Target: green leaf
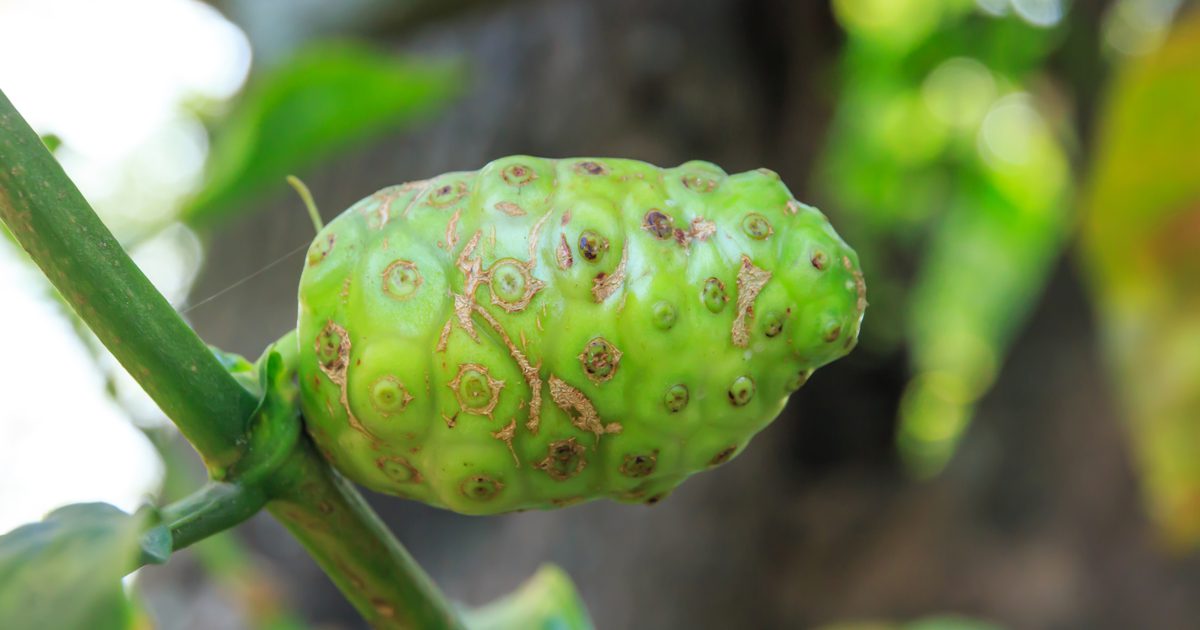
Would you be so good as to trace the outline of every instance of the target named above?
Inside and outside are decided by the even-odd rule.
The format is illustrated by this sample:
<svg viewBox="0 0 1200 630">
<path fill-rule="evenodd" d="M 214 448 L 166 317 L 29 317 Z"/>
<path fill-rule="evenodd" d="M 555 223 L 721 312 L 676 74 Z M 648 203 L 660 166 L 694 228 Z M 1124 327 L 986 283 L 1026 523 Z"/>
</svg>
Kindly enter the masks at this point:
<svg viewBox="0 0 1200 630">
<path fill-rule="evenodd" d="M 485 606 L 463 612 L 463 621 L 469 630 L 591 630 L 593 626 L 586 608 L 569 577 L 555 565 L 543 565 L 537 573 L 513 593 Z"/>
<path fill-rule="evenodd" d="M 0 618 L 8 628 L 84 628 L 101 630 L 127 628 L 131 617 L 120 579 L 136 564 L 140 552 L 141 518 L 129 515 L 108 504 L 88 503 L 67 506 L 50 513 L 43 521 L 22 526 L 0 537 Z"/>
<path fill-rule="evenodd" d="M 451 64 L 401 59 L 358 44 L 324 44 L 306 49 L 287 61 L 255 77 L 221 126 L 215 132 L 204 185 L 184 209 L 183 218 L 193 226 L 206 227 L 250 207 L 255 197 L 272 187 L 283 186 L 285 175 L 305 169 L 371 137 L 400 128 L 435 110 L 456 92 L 461 80 L 460 68 Z"/>
<path fill-rule="evenodd" d="M 1200 172 L 1196 156 L 1200 141 L 1200 87 L 1200 13 L 1192 12 L 1174 31 L 1158 52 L 1130 62 L 1117 73 L 1099 129 L 1099 143 L 1087 195 L 1082 254 L 1099 312 L 1103 339 L 1112 374 L 1133 437 L 1149 509 L 1168 541 L 1178 547 L 1193 547 L 1200 539 L 1200 384 Z"/>
</svg>

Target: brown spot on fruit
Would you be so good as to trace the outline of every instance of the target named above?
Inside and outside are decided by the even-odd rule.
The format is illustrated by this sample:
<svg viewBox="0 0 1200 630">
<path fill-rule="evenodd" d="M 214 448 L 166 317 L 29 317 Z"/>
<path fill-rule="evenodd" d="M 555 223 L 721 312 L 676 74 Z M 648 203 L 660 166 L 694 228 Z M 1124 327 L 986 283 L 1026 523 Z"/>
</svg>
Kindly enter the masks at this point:
<svg viewBox="0 0 1200 630">
<path fill-rule="evenodd" d="M 420 473 L 406 458 L 396 455 L 379 457 L 374 464 L 392 481 L 396 483 L 421 483 L 423 479 Z"/>
<path fill-rule="evenodd" d="M 384 293 L 394 299 L 402 301 L 409 299 L 414 295 L 423 283 L 423 279 L 416 264 L 403 259 L 394 261 L 387 266 L 382 273 L 382 285 Z"/>
<path fill-rule="evenodd" d="M 586 230 L 580 235 L 579 240 L 578 247 L 581 257 L 588 262 L 593 263 L 598 262 L 609 248 L 609 243 L 607 239 L 592 230 Z"/>
<path fill-rule="evenodd" d="M 818 250 L 811 255 L 810 262 L 815 269 L 819 271 L 824 271 L 828 266 L 828 256 L 824 251 Z"/>
<path fill-rule="evenodd" d="M 556 259 L 559 269 L 565 271 L 573 266 L 573 256 L 565 234 L 560 234 L 560 243 L 556 249 Z"/>
<path fill-rule="evenodd" d="M 489 501 L 500 493 L 504 489 L 504 484 L 485 475 L 473 475 L 464 480 L 460 485 L 460 490 L 463 496 L 469 499 L 480 501 Z"/>
<path fill-rule="evenodd" d="M 789 214 L 794 215 L 798 214 L 801 209 L 802 209 L 802 205 L 796 200 L 793 199 L 788 201 L 785 205 L 786 210 Z"/>
<path fill-rule="evenodd" d="M 822 333 L 822 338 L 828 343 L 835 342 L 839 337 L 842 331 L 842 327 L 840 323 L 830 321 L 826 324 Z"/>
<path fill-rule="evenodd" d="M 746 348 L 749 342 L 749 325 L 754 316 L 753 302 L 762 289 L 772 276 L 771 272 L 754 266 L 749 257 L 743 255 L 736 282 L 737 288 L 737 309 L 731 332 L 732 341 L 735 346 Z"/>
<path fill-rule="evenodd" d="M 669 330 L 675 325 L 677 318 L 677 310 L 673 304 L 665 301 L 658 301 L 652 308 L 652 322 L 656 329 L 663 330 Z"/>
<path fill-rule="evenodd" d="M 462 411 L 476 415 L 486 416 L 490 418 L 499 401 L 499 394 L 504 385 L 504 381 L 492 378 L 486 366 L 473 363 L 460 364 L 458 374 L 446 385 L 454 391 Z"/>
<path fill-rule="evenodd" d="M 568 479 L 578 474 L 584 470 L 587 464 L 584 446 L 578 443 L 575 437 L 571 437 L 564 440 L 554 441 L 549 444 L 546 457 L 534 464 L 535 468 L 543 471 L 553 479 L 560 481 Z"/>
<path fill-rule="evenodd" d="M 336 234 L 329 232 L 322 237 L 318 237 L 311 247 L 307 257 L 307 262 L 309 266 L 313 266 L 321 262 L 332 252 L 336 242 Z"/>
<path fill-rule="evenodd" d="M 714 466 L 718 466 L 725 463 L 731 459 L 737 450 L 737 445 L 732 445 L 723 449 L 719 452 L 710 460 L 709 465 L 710 467 Z"/>
<path fill-rule="evenodd" d="M 751 238 L 757 240 L 763 240 L 769 237 L 773 232 L 773 228 L 770 223 L 763 215 L 756 213 L 749 213 L 743 218 L 742 227 L 744 233 Z"/>
<path fill-rule="evenodd" d="M 509 312 L 518 312 L 527 307 L 535 294 L 546 285 L 532 275 L 532 263 L 528 261 L 521 261 L 511 258 L 498 260 L 487 273 L 492 303 Z"/>
<path fill-rule="evenodd" d="M 767 314 L 763 319 L 763 334 L 769 338 L 773 338 L 777 336 L 782 332 L 786 318 L 778 312 L 773 312 Z"/>
<path fill-rule="evenodd" d="M 454 182 L 438 185 L 430 191 L 426 200 L 427 205 L 437 208 L 444 208 L 449 207 L 455 204 L 467 194 L 467 187 L 465 182 L 460 180 Z"/>
<path fill-rule="evenodd" d="M 590 340 L 578 357 L 586 376 L 594 383 L 598 385 L 612 379 L 619 366 L 622 352 L 611 343 L 602 337 L 596 337 Z"/>
<path fill-rule="evenodd" d="M 685 187 L 695 192 L 706 193 L 713 191 L 717 186 L 717 181 L 704 175 L 693 173 L 682 176 L 681 181 Z"/>
<path fill-rule="evenodd" d="M 687 386 L 682 384 L 677 384 L 669 387 L 664 397 L 664 404 L 668 411 L 672 413 L 676 413 L 682 410 L 687 406 L 690 396 Z"/>
<path fill-rule="evenodd" d="M 728 299 L 724 284 L 719 278 L 711 277 L 706 280 L 701 293 L 701 297 L 702 301 L 708 310 L 713 313 L 718 313 L 722 311 Z"/>
<path fill-rule="evenodd" d="M 522 186 L 531 182 L 538 177 L 536 173 L 530 168 L 522 164 L 511 164 L 502 170 L 501 175 L 505 182 L 510 185 L 517 186 Z"/>
<path fill-rule="evenodd" d="M 623 475 L 629 477 L 638 478 L 650 475 L 655 470 L 658 453 L 658 449 L 646 454 L 628 454 L 624 455 L 624 460 L 618 471 Z"/>
<path fill-rule="evenodd" d="M 574 164 L 574 169 L 577 173 L 595 176 L 603 175 L 608 173 L 608 168 L 604 165 L 595 161 L 581 161 Z"/>
<path fill-rule="evenodd" d="M 788 381 L 785 386 L 788 392 L 792 392 L 796 391 L 802 387 L 812 375 L 813 370 L 809 369 L 810 370 L 802 370 L 793 375 Z"/>
<path fill-rule="evenodd" d="M 370 392 L 371 403 L 380 414 L 387 416 L 397 413 L 402 413 L 413 398 L 398 378 L 391 375 L 383 375 L 372 384 Z"/>
<path fill-rule="evenodd" d="M 734 380 L 727 393 L 730 402 L 735 406 L 743 406 L 749 403 L 753 397 L 756 389 L 754 382 L 750 377 L 743 375 Z"/>
<path fill-rule="evenodd" d="M 642 226 L 642 228 L 660 240 L 665 240 L 671 237 L 673 232 L 673 220 L 668 216 L 657 209 L 652 209 L 645 214 Z"/>
</svg>

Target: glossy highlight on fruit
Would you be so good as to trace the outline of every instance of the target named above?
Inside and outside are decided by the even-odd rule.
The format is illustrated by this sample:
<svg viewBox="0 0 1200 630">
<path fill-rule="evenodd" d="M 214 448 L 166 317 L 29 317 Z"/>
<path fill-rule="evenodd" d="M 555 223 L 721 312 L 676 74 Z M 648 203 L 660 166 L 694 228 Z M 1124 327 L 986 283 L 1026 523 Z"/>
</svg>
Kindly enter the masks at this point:
<svg viewBox="0 0 1200 630">
<path fill-rule="evenodd" d="M 481 168 L 385 188 L 357 203 L 321 230 L 307 256 L 299 290 L 298 373 L 307 428 L 322 452 L 345 476 L 372 489 L 472 515 L 557 507 L 601 497 L 653 505 L 691 474 L 727 462 L 780 413 L 788 396 L 806 382 L 813 370 L 848 353 L 856 342 L 866 304 L 865 285 L 856 256 L 819 211 L 795 200 L 777 175 L 765 169 L 730 175 L 708 162 L 689 162 L 670 170 L 626 159 L 583 158 L 554 160 L 512 155 Z"/>
</svg>

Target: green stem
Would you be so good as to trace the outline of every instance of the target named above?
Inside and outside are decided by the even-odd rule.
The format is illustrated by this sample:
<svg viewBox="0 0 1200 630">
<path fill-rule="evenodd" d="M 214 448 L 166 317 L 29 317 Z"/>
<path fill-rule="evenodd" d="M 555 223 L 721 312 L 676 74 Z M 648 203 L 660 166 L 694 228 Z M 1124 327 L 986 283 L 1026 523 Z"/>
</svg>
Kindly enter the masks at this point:
<svg viewBox="0 0 1200 630">
<path fill-rule="evenodd" d="M 266 497 L 260 487 L 235 483 L 210 482 L 197 492 L 162 509 L 162 515 L 171 533 L 173 550 L 182 549 L 198 541 L 242 523 L 258 512 L 265 505 Z"/>
<path fill-rule="evenodd" d="M 214 470 L 221 470 L 238 458 L 237 440 L 257 403 L 254 396 L 238 385 L 195 334 L 129 258 L 38 137 L 0 91 L 0 218 L 73 309 L 178 427 Z"/>
<path fill-rule="evenodd" d="M 327 465 L 307 438 L 302 438 L 290 458 L 269 480 L 268 492 L 273 498 L 266 506 L 304 545 L 344 594 L 373 628 L 457 629 L 462 626 L 452 607 L 408 552 L 398 543 L 356 490 Z"/>
<path fill-rule="evenodd" d="M 133 263 L 9 100 L 0 91 L 0 218 L 72 307 L 203 456 L 213 477 L 222 479 L 243 454 L 240 444 L 248 443 L 247 426 L 258 405 L 256 398 L 238 383 Z M 287 454 L 265 466 L 265 478 L 248 478 L 270 501 L 266 507 L 296 535 L 352 603 L 376 628 L 459 628 L 453 608 L 352 487 L 335 473 L 302 435 Z M 250 508 L 258 499 L 250 490 L 216 484 L 168 509 L 174 545 L 187 543 L 219 527 L 228 527 L 252 513 Z"/>
</svg>

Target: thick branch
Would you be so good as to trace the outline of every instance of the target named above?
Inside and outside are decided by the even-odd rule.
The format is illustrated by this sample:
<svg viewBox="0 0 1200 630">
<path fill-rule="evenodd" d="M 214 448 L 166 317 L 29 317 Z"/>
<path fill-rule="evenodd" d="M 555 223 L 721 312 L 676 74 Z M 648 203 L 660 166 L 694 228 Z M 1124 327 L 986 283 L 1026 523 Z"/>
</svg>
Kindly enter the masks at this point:
<svg viewBox="0 0 1200 630">
<path fill-rule="evenodd" d="M 237 459 L 236 441 L 257 403 L 254 397 L 235 382 L 207 348 L 130 259 L 37 136 L 0 91 L 0 218 L 74 310 L 181 430 L 216 473 Z"/>
<path fill-rule="evenodd" d="M 307 438 L 302 438 L 290 458 L 269 481 L 268 494 L 273 498 L 266 506 L 302 543 L 344 594 L 373 628 L 397 628 L 431 630 L 456 629 L 462 626 L 451 606 L 408 552 L 398 543 L 356 490 L 325 463 Z"/>
</svg>

